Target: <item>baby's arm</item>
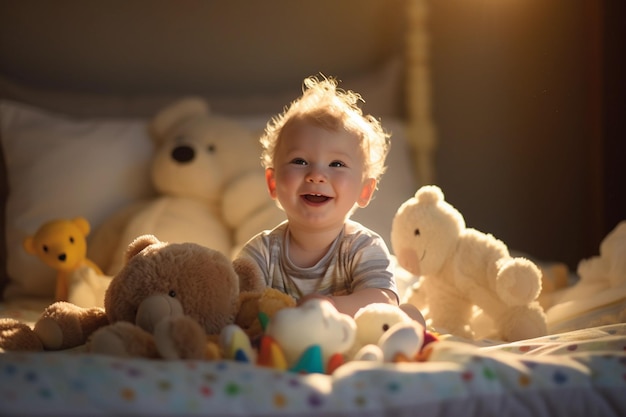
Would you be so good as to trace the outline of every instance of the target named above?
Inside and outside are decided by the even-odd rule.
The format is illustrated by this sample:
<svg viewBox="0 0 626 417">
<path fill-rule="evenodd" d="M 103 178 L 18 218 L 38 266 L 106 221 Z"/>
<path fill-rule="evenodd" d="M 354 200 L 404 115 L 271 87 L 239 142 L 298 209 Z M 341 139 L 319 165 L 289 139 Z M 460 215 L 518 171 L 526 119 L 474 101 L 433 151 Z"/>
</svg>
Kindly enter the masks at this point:
<svg viewBox="0 0 626 417">
<path fill-rule="evenodd" d="M 331 302 L 339 312 L 349 315 L 353 317 L 359 309 L 373 303 L 386 303 L 396 305 L 398 305 L 397 297 L 392 291 L 384 289 L 374 288 L 366 288 L 353 292 L 352 294 L 341 296 L 325 296 L 318 294 L 311 294 L 300 299 L 298 304 L 300 304 L 311 298 L 318 298 L 325 299 Z"/>
</svg>

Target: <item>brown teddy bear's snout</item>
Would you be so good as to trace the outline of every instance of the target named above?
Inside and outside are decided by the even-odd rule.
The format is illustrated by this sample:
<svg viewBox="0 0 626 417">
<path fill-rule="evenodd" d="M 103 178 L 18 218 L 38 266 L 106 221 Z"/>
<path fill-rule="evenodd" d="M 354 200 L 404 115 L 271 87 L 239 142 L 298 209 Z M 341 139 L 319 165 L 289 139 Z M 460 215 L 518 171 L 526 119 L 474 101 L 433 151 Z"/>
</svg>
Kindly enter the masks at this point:
<svg viewBox="0 0 626 417">
<path fill-rule="evenodd" d="M 184 315 L 182 306 L 177 299 L 165 294 L 156 294 L 148 297 L 142 301 L 138 308 L 135 322 L 139 327 L 152 334 L 156 325 L 165 318 L 170 318 L 182 316 Z"/>
</svg>

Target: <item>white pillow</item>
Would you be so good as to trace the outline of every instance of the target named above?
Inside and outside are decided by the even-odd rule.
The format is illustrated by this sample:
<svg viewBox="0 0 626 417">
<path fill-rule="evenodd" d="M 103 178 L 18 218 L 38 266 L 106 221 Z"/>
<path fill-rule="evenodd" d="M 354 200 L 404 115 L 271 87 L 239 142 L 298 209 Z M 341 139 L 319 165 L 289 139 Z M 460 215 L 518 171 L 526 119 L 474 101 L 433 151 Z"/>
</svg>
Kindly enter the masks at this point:
<svg viewBox="0 0 626 417">
<path fill-rule="evenodd" d="M 40 225 L 51 219 L 83 216 L 89 220 L 93 230 L 106 218 L 122 206 L 153 193 L 150 183 L 148 166 L 152 153 L 152 145 L 146 129 L 146 122 L 138 119 L 101 119 L 79 120 L 9 101 L 0 101 L 0 131 L 7 175 L 9 193 L 6 203 L 5 229 L 8 283 L 4 293 L 6 300 L 23 296 L 52 297 L 54 292 L 55 272 L 34 256 L 26 253 L 22 246 L 23 238 L 36 232 Z"/>
</svg>

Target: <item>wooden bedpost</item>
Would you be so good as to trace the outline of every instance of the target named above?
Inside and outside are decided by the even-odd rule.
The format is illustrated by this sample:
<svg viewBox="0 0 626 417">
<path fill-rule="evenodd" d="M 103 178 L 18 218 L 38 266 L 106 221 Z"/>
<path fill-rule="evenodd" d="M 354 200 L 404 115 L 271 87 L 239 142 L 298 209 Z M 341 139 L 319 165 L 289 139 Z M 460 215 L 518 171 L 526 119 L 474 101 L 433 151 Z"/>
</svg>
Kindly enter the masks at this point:
<svg viewBox="0 0 626 417">
<path fill-rule="evenodd" d="M 432 119 L 431 102 L 432 87 L 430 74 L 429 55 L 430 39 L 428 27 L 428 0 L 407 0 L 406 65 L 406 98 L 407 120 L 407 135 L 413 149 L 413 161 L 419 186 L 435 183 L 434 156 L 434 151 L 436 147 L 436 130 Z"/>
</svg>

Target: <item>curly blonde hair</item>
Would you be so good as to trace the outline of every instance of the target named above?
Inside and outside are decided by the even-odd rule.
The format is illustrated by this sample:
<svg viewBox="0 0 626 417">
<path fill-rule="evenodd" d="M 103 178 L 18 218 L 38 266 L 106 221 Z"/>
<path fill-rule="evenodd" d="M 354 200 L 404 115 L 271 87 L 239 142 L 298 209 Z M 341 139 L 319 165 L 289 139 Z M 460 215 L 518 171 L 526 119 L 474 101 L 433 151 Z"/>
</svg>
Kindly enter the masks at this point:
<svg viewBox="0 0 626 417">
<path fill-rule="evenodd" d="M 303 121 L 310 122 L 327 129 L 336 131 L 343 129 L 357 136 L 363 153 L 365 164 L 364 178 L 373 178 L 378 181 L 386 169 L 385 162 L 390 146 L 390 135 L 384 131 L 379 120 L 370 115 L 364 115 L 358 104 L 362 96 L 352 91 L 339 90 L 337 81 L 332 78 L 307 77 L 303 83 L 303 95 L 294 101 L 280 114 L 269 121 L 260 140 L 263 150 L 261 157 L 262 163 L 265 168 L 273 167 L 274 153 L 284 127 L 295 121 Z"/>
</svg>

